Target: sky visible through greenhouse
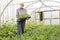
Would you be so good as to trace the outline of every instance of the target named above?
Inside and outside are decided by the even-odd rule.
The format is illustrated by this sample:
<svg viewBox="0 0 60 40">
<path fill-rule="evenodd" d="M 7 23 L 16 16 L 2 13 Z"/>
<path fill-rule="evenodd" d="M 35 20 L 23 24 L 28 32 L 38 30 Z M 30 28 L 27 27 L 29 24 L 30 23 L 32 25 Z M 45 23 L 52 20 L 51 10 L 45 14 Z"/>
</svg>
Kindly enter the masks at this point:
<svg viewBox="0 0 60 40">
<path fill-rule="evenodd" d="M 9 5 L 13 5 L 13 6 L 19 5 L 20 4 L 20 2 L 25 2 L 25 7 L 26 9 L 34 9 L 34 10 L 40 10 L 40 11 L 43 11 L 43 10 L 55 10 L 55 9 L 60 9 L 60 0 L 14 0 L 8 5 L 9 6 Z M 9 2 L 10 0 L 7 1 L 7 0 L 3 0 L 3 2 L 2 2 L 4 6 L 3 6 L 3 8 L 5 7 L 7 3 Z M 2 1 L 2 0 L 1 0 Z"/>
<path fill-rule="evenodd" d="M 58 9 L 56 10 L 60 9 L 60 0 L 13 0 L 12 2 L 14 3 L 9 5 L 19 5 L 20 2 L 25 2 L 25 8 L 30 10 L 31 9 L 35 10 L 33 11 L 38 10 L 42 11 L 49 10 L 54 10 Z"/>
<path fill-rule="evenodd" d="M 46 10 L 46 7 L 47 9 L 60 9 L 60 0 L 20 0 L 20 2 L 29 2 L 29 3 L 32 3 L 32 1 L 34 1 L 35 3 L 32 4 L 32 5 L 30 5 L 28 8 L 40 8 L 41 7 L 41 10 L 45 9 Z M 41 6 L 42 6 L 42 7 Z"/>
</svg>

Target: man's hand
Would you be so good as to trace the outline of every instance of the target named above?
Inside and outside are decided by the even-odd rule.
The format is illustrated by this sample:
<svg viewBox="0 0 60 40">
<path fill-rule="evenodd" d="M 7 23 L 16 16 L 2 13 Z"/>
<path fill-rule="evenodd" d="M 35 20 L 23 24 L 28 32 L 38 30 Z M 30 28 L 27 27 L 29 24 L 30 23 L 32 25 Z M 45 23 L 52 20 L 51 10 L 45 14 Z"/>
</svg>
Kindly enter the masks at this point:
<svg viewBox="0 0 60 40">
<path fill-rule="evenodd" d="M 31 18 L 32 17 L 28 17 L 27 20 Z"/>
</svg>

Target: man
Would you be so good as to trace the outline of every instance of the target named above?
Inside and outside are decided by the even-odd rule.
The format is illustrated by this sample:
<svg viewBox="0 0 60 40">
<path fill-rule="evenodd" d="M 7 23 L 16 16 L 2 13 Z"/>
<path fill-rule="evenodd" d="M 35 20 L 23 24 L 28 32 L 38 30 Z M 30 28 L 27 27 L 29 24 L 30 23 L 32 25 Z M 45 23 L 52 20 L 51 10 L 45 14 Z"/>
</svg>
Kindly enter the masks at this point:
<svg viewBox="0 0 60 40">
<path fill-rule="evenodd" d="M 18 28 L 17 34 L 20 35 L 24 33 L 24 30 L 26 19 L 21 20 L 17 18 L 17 30 Z M 24 7 L 24 3 L 20 3 L 20 5 L 21 7 L 17 9 L 17 16 L 21 14 L 26 14 L 27 12 L 27 10 L 22 7 Z M 19 22 L 19 20 L 20 20 L 20 21 Z"/>
</svg>

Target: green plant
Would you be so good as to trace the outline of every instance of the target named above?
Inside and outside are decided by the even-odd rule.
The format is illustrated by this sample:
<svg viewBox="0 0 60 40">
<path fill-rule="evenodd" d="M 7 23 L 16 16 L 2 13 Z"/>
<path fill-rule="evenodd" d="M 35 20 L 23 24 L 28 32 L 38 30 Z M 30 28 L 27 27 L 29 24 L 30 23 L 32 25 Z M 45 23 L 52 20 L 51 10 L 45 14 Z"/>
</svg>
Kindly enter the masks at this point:
<svg viewBox="0 0 60 40">
<path fill-rule="evenodd" d="M 30 15 L 26 14 L 21 14 L 17 16 L 19 20 L 20 19 L 26 19 L 30 18 Z"/>
<path fill-rule="evenodd" d="M 4 27 L 0 29 L 0 40 L 60 40 L 60 25 L 48 25 L 36 24 L 32 23 L 30 24 L 26 24 L 25 29 L 25 33 L 20 36 L 17 36 L 17 29 L 16 25 L 11 25 L 8 27 Z"/>
</svg>

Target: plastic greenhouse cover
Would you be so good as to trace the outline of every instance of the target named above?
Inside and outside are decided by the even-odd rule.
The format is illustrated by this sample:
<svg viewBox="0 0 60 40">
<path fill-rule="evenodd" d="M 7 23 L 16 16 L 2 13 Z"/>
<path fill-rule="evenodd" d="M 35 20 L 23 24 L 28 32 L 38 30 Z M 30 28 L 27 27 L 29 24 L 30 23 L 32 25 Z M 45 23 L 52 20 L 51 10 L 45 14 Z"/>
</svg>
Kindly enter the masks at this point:
<svg viewBox="0 0 60 40">
<path fill-rule="evenodd" d="M 52 10 L 59 9 L 60 7 L 60 0 L 13 0 L 12 3 L 9 4 L 14 6 L 15 5 L 19 5 L 21 1 L 22 2 L 25 2 L 25 8 L 30 9 L 32 9 L 43 10 L 41 11 L 46 10 Z M 4 2 L 3 3 L 6 1 L 7 2 L 6 5 L 10 0 L 0 0 Z M 5 4 L 4 3 L 4 5 L 5 5 Z"/>
</svg>

